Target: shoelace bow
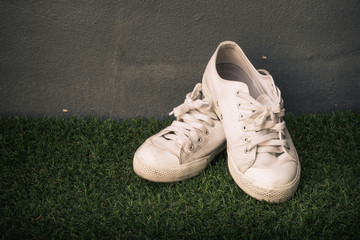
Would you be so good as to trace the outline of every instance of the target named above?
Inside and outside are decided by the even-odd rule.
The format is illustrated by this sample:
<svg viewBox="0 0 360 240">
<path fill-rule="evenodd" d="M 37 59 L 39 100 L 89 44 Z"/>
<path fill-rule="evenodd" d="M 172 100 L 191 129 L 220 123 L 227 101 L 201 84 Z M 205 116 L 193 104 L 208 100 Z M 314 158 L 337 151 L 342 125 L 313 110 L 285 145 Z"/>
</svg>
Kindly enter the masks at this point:
<svg viewBox="0 0 360 240">
<path fill-rule="evenodd" d="M 239 121 L 244 121 L 244 131 L 256 131 L 251 137 L 244 139 L 248 144 L 247 149 L 244 151 L 248 152 L 257 145 L 257 152 L 263 152 L 282 153 L 283 151 L 281 146 L 288 147 L 287 142 L 284 138 L 285 134 L 284 132 L 285 124 L 281 117 L 285 116 L 285 111 L 282 105 L 282 102 L 276 105 L 272 106 L 266 106 L 261 104 L 257 101 L 252 98 L 248 95 L 244 93 L 238 92 L 237 95 L 242 101 L 240 105 L 241 109 L 251 111 L 251 114 L 247 115 L 243 114 L 239 116 Z"/>
<path fill-rule="evenodd" d="M 204 122 L 213 128 L 214 124 L 213 119 L 216 119 L 216 114 L 211 111 L 212 102 L 209 98 L 199 99 L 195 100 L 191 98 L 191 93 L 188 93 L 186 96 L 185 102 L 174 109 L 169 115 L 173 115 L 177 118 L 171 125 L 163 130 L 164 132 L 163 136 L 168 139 L 174 140 L 181 145 L 185 143 L 188 146 L 189 150 L 194 150 L 194 141 L 202 142 L 202 138 L 198 136 L 196 129 L 207 135 L 209 134 L 208 130 L 205 126 Z"/>
</svg>

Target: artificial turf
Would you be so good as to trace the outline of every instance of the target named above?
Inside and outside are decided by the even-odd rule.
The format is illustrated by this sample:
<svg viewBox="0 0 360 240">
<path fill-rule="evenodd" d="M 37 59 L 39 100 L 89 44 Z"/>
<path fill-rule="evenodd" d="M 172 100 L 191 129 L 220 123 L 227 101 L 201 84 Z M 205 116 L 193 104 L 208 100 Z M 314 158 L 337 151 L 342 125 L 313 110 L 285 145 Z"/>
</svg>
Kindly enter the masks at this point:
<svg viewBox="0 0 360 240">
<path fill-rule="evenodd" d="M 292 199 L 282 204 L 274 204 L 256 200 L 246 195 L 232 179 L 227 168 L 226 152 L 222 152 L 199 176 L 181 182 L 164 184 L 150 182 L 142 179 L 133 172 L 132 163 L 134 153 L 144 140 L 169 124 L 172 120 L 140 119 L 116 121 L 112 120 L 101 121 L 94 118 L 83 120 L 54 118 L 28 119 L 21 117 L 0 117 L 1 200 L 1 239 L 150 239 L 270 239 L 274 238 L 283 239 L 352 239 L 360 237 L 359 211 L 360 204 L 360 114 L 353 112 L 339 112 L 330 114 L 310 114 L 299 116 L 288 114 L 285 119 L 300 157 L 302 169 L 300 186 Z"/>
</svg>

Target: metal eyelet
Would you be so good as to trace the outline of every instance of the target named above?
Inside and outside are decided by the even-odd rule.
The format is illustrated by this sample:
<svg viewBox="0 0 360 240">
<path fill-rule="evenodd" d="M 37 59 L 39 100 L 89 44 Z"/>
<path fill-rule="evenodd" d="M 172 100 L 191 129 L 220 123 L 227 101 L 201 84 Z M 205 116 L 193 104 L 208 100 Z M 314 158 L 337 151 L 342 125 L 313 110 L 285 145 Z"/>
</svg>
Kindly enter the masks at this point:
<svg viewBox="0 0 360 240">
<path fill-rule="evenodd" d="M 236 90 L 235 95 L 238 97 L 240 93 L 240 90 Z"/>
<path fill-rule="evenodd" d="M 243 126 L 242 130 L 245 132 L 246 130 L 247 132 L 247 130 L 246 126 Z"/>
<path fill-rule="evenodd" d="M 250 143 L 249 142 L 248 138 L 244 138 L 244 142 L 246 143 Z"/>
<path fill-rule="evenodd" d="M 207 129 L 204 133 L 205 135 L 209 135 L 210 133 Z"/>
<path fill-rule="evenodd" d="M 250 152 L 246 147 L 244 150 L 245 154 L 249 154 Z"/>
<path fill-rule="evenodd" d="M 219 107 L 219 104 L 217 100 L 216 102 L 216 106 Z"/>
<path fill-rule="evenodd" d="M 202 143 L 203 141 L 203 140 L 200 136 L 197 141 L 198 143 Z"/>
<path fill-rule="evenodd" d="M 224 115 L 220 114 L 220 119 L 223 120 L 223 116 Z"/>
<path fill-rule="evenodd" d="M 240 109 L 241 105 L 241 103 L 238 103 L 237 106 L 238 109 Z"/>
<path fill-rule="evenodd" d="M 213 121 L 212 124 L 209 125 L 213 128 L 215 127 L 215 123 Z"/>
<path fill-rule="evenodd" d="M 188 149 L 191 151 L 195 150 L 194 149 L 194 145 L 192 144 L 188 146 Z"/>
</svg>

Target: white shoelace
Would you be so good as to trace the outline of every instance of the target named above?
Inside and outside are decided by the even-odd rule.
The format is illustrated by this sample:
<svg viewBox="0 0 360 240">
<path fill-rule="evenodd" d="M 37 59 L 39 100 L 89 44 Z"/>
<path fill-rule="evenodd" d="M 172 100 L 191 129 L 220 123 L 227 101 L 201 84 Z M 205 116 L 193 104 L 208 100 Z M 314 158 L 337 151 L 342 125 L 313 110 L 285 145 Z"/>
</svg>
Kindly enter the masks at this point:
<svg viewBox="0 0 360 240">
<path fill-rule="evenodd" d="M 243 140 L 248 143 L 247 149 L 244 151 L 248 152 L 257 145 L 257 152 L 260 153 L 268 152 L 269 153 L 278 153 L 278 154 L 283 152 L 282 146 L 287 147 L 287 141 L 284 139 L 285 135 L 284 131 L 285 123 L 281 118 L 285 115 L 285 111 L 282 105 L 282 102 L 276 105 L 272 106 L 266 106 L 261 104 L 247 94 L 238 91 L 236 94 L 240 99 L 240 103 L 239 107 L 243 110 L 251 111 L 250 115 L 241 114 L 238 121 L 244 121 L 243 131 L 255 131 L 255 133 L 249 137 Z"/>
<path fill-rule="evenodd" d="M 192 93 L 188 93 L 186 96 L 185 102 L 174 109 L 169 115 L 173 114 L 176 118 L 169 127 L 164 129 L 163 137 L 167 139 L 172 140 L 176 142 L 181 145 L 186 144 L 186 145 L 190 151 L 194 150 L 195 142 L 201 143 L 204 139 L 199 135 L 199 131 L 205 135 L 209 135 L 209 131 L 206 125 L 214 128 L 215 124 L 213 120 L 217 118 L 216 114 L 211 110 L 212 103 L 210 99 L 206 98 L 200 99 L 195 100 L 196 97 L 192 98 Z M 201 88 L 201 84 L 196 86 L 193 93 L 194 93 L 196 89 Z"/>
</svg>

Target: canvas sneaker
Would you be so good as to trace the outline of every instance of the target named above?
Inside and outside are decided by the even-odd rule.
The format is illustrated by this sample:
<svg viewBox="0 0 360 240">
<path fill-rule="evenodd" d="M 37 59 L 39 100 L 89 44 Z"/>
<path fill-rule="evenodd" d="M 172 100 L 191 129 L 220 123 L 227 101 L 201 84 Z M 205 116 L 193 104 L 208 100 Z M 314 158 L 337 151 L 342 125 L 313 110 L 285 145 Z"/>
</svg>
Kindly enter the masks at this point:
<svg viewBox="0 0 360 240">
<path fill-rule="evenodd" d="M 176 118 L 171 125 L 161 131 L 148 139 L 138 148 L 134 156 L 133 163 L 133 167 L 136 174 L 145 179 L 157 182 L 173 182 L 187 179 L 197 175 L 204 170 L 213 158 L 226 147 L 225 141 L 225 137 L 221 122 L 213 111 L 211 100 L 203 97 L 201 83 L 198 83 L 192 92 L 187 94 L 184 103 L 177 107 L 171 112 Z"/>
<path fill-rule="evenodd" d="M 285 113 L 280 91 L 275 85 L 272 76 L 265 70 L 256 70 L 236 43 L 229 41 L 225 41 L 220 44 L 211 58 L 204 73 L 202 82 L 204 96 L 213 100 L 214 104 L 214 110 L 222 121 L 227 143 L 228 167 L 233 178 L 240 188 L 254 198 L 271 202 L 283 202 L 290 198 L 296 190 L 300 179 L 300 164 L 298 156 L 290 135 L 282 118 Z"/>
</svg>

